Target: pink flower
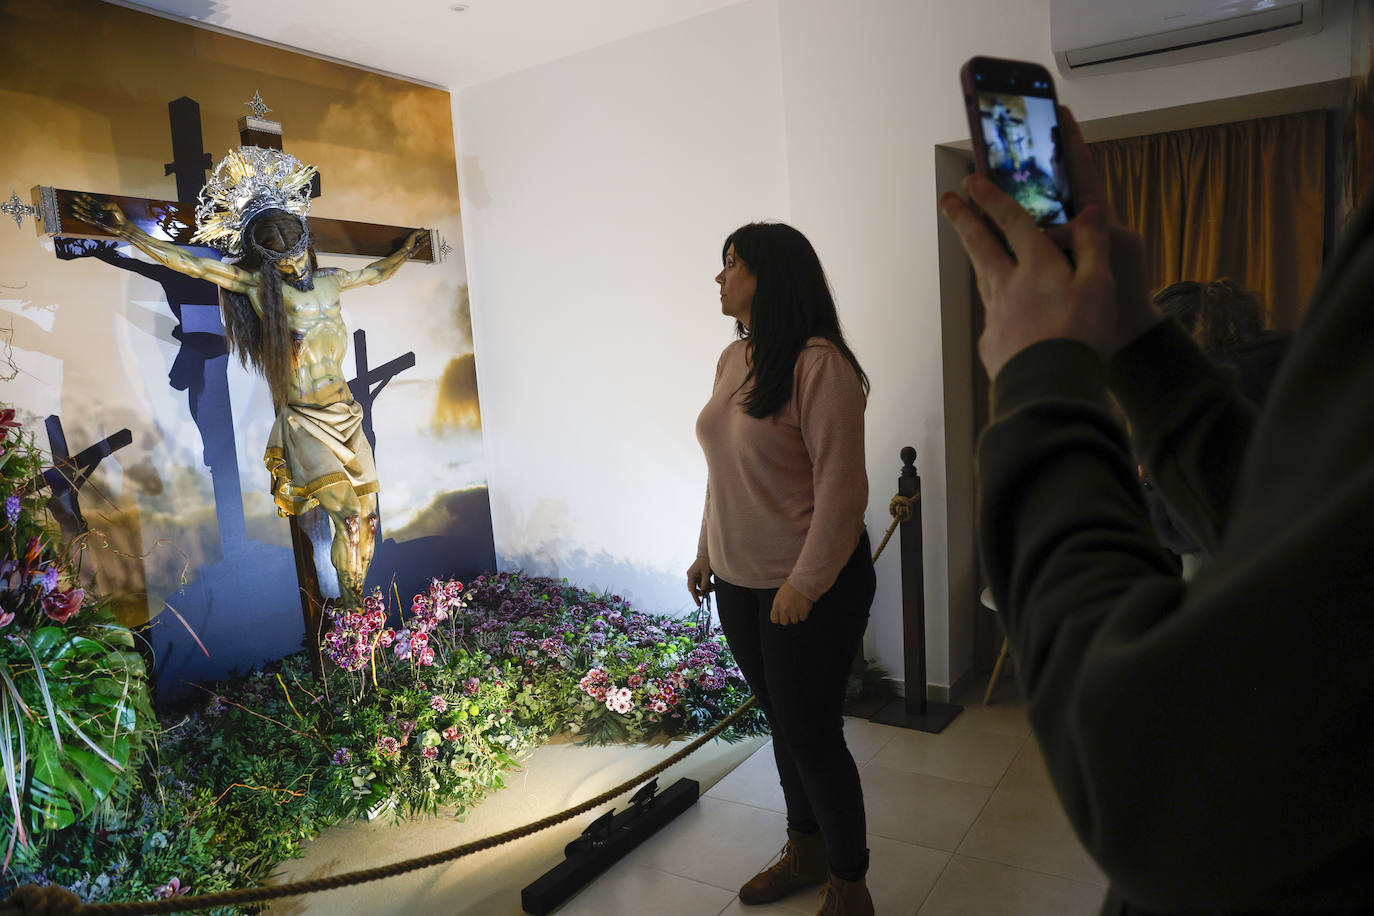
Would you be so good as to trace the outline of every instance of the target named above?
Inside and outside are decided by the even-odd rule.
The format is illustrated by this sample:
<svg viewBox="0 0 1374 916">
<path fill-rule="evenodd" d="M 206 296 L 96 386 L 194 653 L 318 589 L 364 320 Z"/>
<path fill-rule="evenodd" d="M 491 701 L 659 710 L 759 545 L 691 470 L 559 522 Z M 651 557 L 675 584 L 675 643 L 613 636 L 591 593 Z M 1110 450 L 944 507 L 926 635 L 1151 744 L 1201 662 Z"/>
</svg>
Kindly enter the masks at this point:
<svg viewBox="0 0 1374 916">
<path fill-rule="evenodd" d="M 668 704 L 661 698 L 656 698 L 650 701 L 649 706 L 652 711 L 659 714 L 666 713 L 669 708 Z"/>
<path fill-rule="evenodd" d="M 42 606 L 46 616 L 59 623 L 64 623 L 80 610 L 84 596 L 84 589 L 77 588 L 64 591 L 54 591 L 42 597 Z"/>
<path fill-rule="evenodd" d="M 480 681 L 475 677 L 469 677 L 464 683 L 464 690 L 469 694 L 476 694 L 480 688 Z"/>
<path fill-rule="evenodd" d="M 432 665 L 435 659 L 435 654 L 433 649 L 426 646 L 418 653 L 418 660 L 420 664 L 425 666 Z"/>
<path fill-rule="evenodd" d="M 14 620 L 15 616 L 13 612 L 4 611 L 3 608 L 0 608 L 0 628 L 7 626 Z"/>
<path fill-rule="evenodd" d="M 396 638 L 396 631 L 392 628 L 388 628 L 380 632 L 379 639 L 379 644 L 383 647 L 390 647 Z"/>
<path fill-rule="evenodd" d="M 426 632 L 422 631 L 413 634 L 410 640 L 412 651 L 418 652 L 426 647 L 428 643 L 428 637 Z"/>
<path fill-rule="evenodd" d="M 437 712 L 442 713 L 446 711 L 447 707 L 447 701 L 445 697 L 441 695 L 435 695 L 431 697 L 430 706 Z"/>
<path fill-rule="evenodd" d="M 422 753 L 425 758 L 432 760 L 437 758 L 438 752 L 436 747 L 425 747 Z"/>
<path fill-rule="evenodd" d="M 460 740 L 461 736 L 456 725 L 451 725 L 443 730 L 442 735 L 443 738 L 448 741 L 455 741 Z"/>
<path fill-rule="evenodd" d="M 184 887 L 180 883 L 179 878 L 174 876 L 165 884 L 154 890 L 153 895 L 160 898 L 170 898 L 182 896 L 188 893 L 190 889 L 189 885 Z"/>
<path fill-rule="evenodd" d="M 643 678 L 638 674 L 633 674 L 628 677 L 627 682 L 630 688 L 638 688 L 642 686 L 644 682 Z"/>
<path fill-rule="evenodd" d="M 378 749 L 384 756 L 393 756 L 399 752 L 399 743 L 395 737 L 389 736 L 384 736 L 378 738 Z"/>
</svg>

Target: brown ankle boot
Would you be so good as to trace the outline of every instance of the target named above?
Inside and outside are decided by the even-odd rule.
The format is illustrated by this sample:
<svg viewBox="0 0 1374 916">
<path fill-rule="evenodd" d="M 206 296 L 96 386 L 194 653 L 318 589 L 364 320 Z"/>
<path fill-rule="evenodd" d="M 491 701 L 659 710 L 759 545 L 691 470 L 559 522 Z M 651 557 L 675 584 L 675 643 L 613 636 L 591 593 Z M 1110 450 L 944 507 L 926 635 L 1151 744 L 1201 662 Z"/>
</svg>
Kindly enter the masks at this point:
<svg viewBox="0 0 1374 916">
<path fill-rule="evenodd" d="M 823 836 L 818 832 L 807 834 L 787 829 L 788 841 L 783 848 L 777 861 L 752 878 L 741 887 L 739 897 L 741 904 L 756 905 L 776 901 L 800 888 L 823 883 L 829 873 Z"/>
<path fill-rule="evenodd" d="M 816 916 L 874 916 L 874 905 L 864 880 L 850 881 L 838 877 L 830 873 L 825 887 L 823 904 Z"/>
</svg>

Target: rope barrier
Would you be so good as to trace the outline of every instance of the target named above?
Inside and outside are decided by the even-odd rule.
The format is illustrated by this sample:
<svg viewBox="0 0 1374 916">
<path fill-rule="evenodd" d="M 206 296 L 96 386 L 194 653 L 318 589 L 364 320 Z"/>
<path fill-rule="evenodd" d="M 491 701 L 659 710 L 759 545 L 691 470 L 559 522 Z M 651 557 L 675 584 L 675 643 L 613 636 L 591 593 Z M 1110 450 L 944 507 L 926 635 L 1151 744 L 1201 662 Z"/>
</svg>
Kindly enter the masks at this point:
<svg viewBox="0 0 1374 916">
<path fill-rule="evenodd" d="M 362 884 L 442 864 L 528 836 L 585 813 L 643 783 L 676 764 L 715 737 L 756 704 L 752 696 L 740 707 L 682 750 L 628 781 L 572 808 L 524 826 L 446 850 L 392 864 L 324 878 L 301 881 L 283 885 L 246 888 L 210 894 L 156 900 L 84 905 L 75 894 L 60 888 L 27 885 L 16 890 L 0 907 L 0 916 L 146 916 L 254 903 Z"/>
<path fill-rule="evenodd" d="M 893 497 L 889 505 L 889 510 L 894 519 L 889 526 L 882 541 L 873 555 L 873 561 L 875 564 L 890 540 L 899 523 L 912 519 L 914 512 L 913 506 L 920 500 L 920 496 L 908 497 L 898 494 Z"/>
<path fill-rule="evenodd" d="M 40 887 L 28 885 L 19 888 L 0 905 L 0 916 L 149 916 L 255 903 L 363 884 L 442 864 L 528 836 L 587 812 L 656 776 L 703 746 L 756 704 L 752 695 L 744 704 L 682 750 L 626 782 L 572 808 L 520 827 L 443 851 L 384 866 L 282 885 L 246 888 L 203 895 L 121 903 L 85 904 L 72 892 L 56 886 Z M 900 523 L 912 518 L 920 496 L 906 497 L 899 494 L 891 499 L 889 509 L 893 519 L 872 558 L 875 564 Z"/>
</svg>

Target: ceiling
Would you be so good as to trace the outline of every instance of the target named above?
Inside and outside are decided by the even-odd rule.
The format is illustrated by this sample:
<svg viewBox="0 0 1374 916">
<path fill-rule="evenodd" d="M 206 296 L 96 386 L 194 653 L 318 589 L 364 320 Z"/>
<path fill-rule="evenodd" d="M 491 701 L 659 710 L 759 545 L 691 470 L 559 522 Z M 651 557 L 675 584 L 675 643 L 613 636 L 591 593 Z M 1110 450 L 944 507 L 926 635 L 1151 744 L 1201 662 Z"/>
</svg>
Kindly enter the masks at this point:
<svg viewBox="0 0 1374 916">
<path fill-rule="evenodd" d="M 253 0 L 109 0 L 123 6 L 168 15 L 245 36 L 455 90 L 700 15 L 742 0 L 462 0 Z"/>
</svg>

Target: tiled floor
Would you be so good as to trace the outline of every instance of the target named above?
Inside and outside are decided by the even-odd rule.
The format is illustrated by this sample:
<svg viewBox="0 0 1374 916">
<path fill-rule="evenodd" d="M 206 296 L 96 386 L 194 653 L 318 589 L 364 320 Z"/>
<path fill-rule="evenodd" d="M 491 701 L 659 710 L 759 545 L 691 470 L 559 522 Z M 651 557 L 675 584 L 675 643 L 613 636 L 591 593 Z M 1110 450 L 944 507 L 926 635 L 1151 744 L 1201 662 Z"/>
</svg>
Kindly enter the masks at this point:
<svg viewBox="0 0 1374 916">
<path fill-rule="evenodd" d="M 868 882 L 879 916 L 989 916 L 1068 916 L 1096 914 L 1105 893 L 1105 878 L 1076 840 L 1055 796 L 1012 681 L 1000 683 L 993 706 L 981 706 L 981 694 L 967 698 L 963 712 L 942 734 L 932 735 L 847 718 L 846 733 L 864 785 L 871 854 Z M 703 795 L 699 803 L 556 911 L 559 916 L 613 916 L 630 913 L 669 916 L 723 916 L 734 914 L 813 914 L 820 905 L 820 892 L 807 890 L 770 906 L 742 907 L 735 894 L 740 884 L 770 861 L 785 840 L 783 806 L 770 746 L 765 745 Z"/>
</svg>

